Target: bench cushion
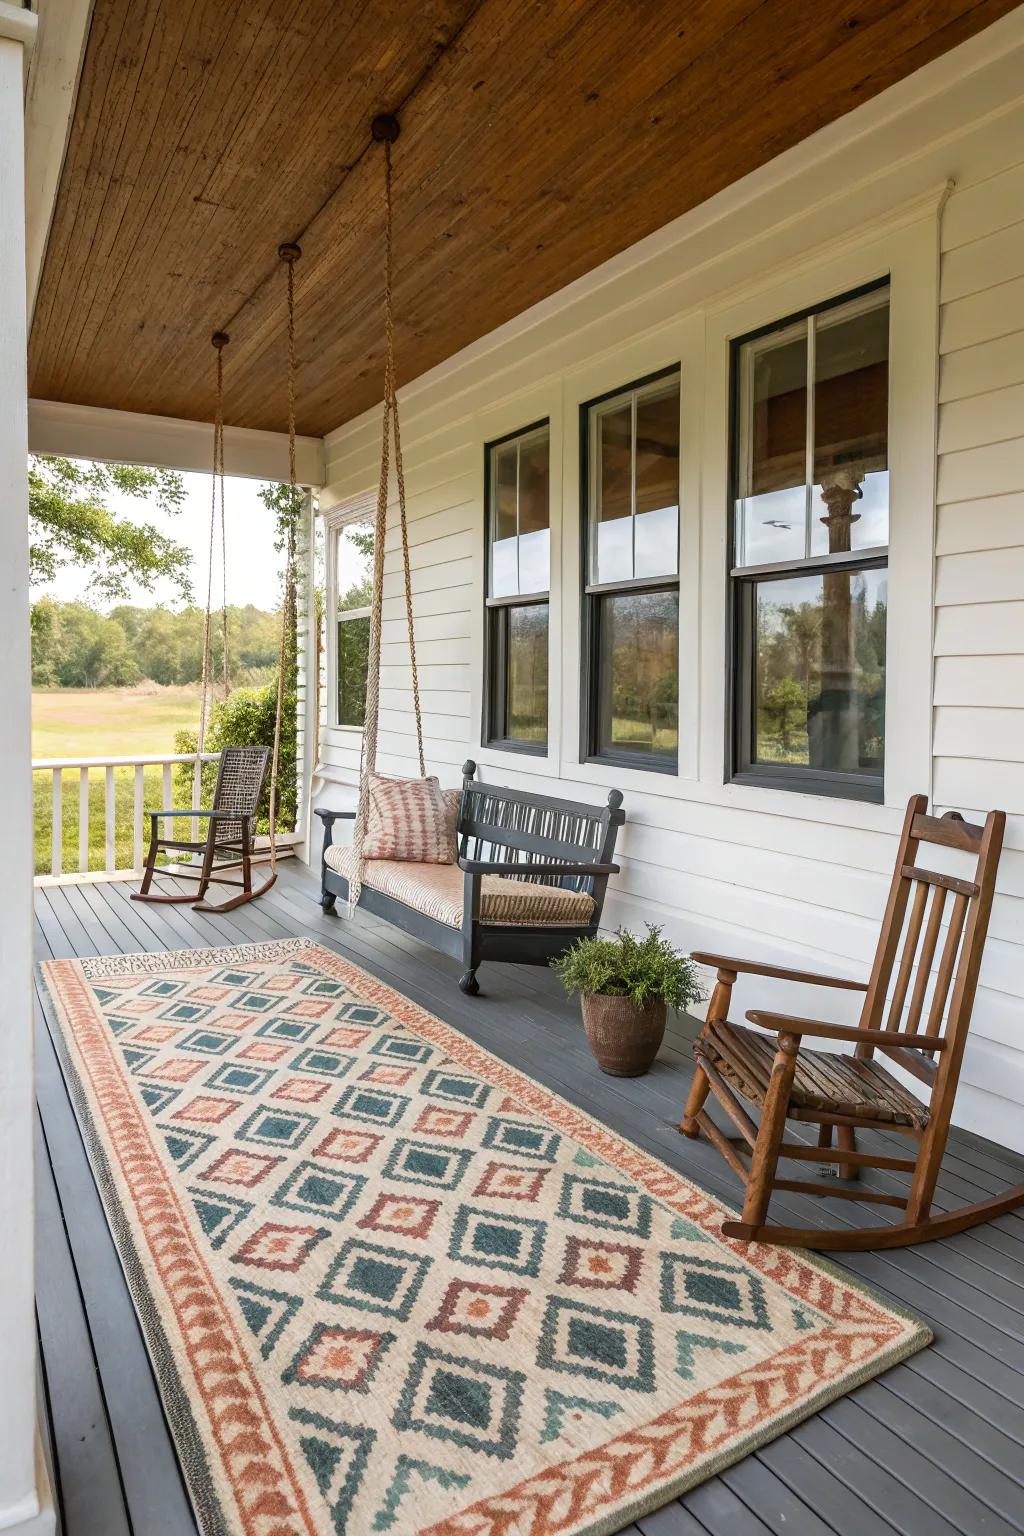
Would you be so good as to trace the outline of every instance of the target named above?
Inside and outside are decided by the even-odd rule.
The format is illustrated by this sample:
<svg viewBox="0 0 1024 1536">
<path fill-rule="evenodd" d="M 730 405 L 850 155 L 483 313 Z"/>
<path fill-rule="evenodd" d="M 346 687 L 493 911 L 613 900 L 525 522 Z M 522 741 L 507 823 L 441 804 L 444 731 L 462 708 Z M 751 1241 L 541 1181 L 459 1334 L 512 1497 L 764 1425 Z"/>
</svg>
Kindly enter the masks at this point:
<svg viewBox="0 0 1024 1536">
<path fill-rule="evenodd" d="M 561 925 L 584 926 L 592 920 L 595 904 L 590 894 L 545 884 L 485 874 L 481 881 L 481 922 L 506 925 Z M 365 860 L 363 884 L 389 896 L 450 927 L 461 930 L 463 915 L 464 874 L 459 865 Z M 324 856 L 328 866 L 349 880 L 354 873 L 356 861 L 352 847 L 331 845 Z"/>
</svg>

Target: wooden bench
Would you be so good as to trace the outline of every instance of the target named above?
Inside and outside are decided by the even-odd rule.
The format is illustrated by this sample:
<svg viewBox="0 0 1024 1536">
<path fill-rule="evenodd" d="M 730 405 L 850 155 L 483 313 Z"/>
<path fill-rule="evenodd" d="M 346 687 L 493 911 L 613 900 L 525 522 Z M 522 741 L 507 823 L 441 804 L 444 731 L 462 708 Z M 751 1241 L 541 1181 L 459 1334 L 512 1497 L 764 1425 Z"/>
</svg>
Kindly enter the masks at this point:
<svg viewBox="0 0 1024 1536">
<path fill-rule="evenodd" d="M 474 761 L 465 762 L 457 825 L 458 856 L 456 865 L 419 864 L 372 860 L 365 863 L 359 906 L 465 963 L 459 986 L 469 996 L 479 993 L 476 971 L 484 959 L 544 966 L 580 937 L 598 932 L 609 875 L 619 872 L 612 860 L 618 829 L 624 820 L 621 792 L 613 789 L 602 807 L 556 799 L 477 781 Z M 355 817 L 355 811 L 316 810 L 324 826 L 321 906 L 332 913 L 338 898 L 346 902 L 355 865 L 352 850 L 333 843 L 334 822 Z"/>
</svg>

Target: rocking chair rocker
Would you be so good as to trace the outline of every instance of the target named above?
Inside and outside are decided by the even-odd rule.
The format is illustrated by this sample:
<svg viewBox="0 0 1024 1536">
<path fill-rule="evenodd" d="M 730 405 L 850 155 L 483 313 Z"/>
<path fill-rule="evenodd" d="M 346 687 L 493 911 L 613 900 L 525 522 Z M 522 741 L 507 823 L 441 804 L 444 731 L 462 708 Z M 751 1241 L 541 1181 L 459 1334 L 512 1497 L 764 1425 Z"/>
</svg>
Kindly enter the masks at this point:
<svg viewBox="0 0 1024 1536">
<path fill-rule="evenodd" d="M 252 889 L 251 862 L 255 838 L 256 814 L 271 751 L 268 747 L 234 747 L 223 749 L 211 809 L 152 811 L 150 841 L 141 889 L 131 895 L 133 900 L 165 904 L 192 903 L 194 911 L 227 912 L 264 894 L 276 880 L 275 872 L 256 890 Z M 159 853 L 167 851 L 202 854 L 202 865 L 198 875 L 183 870 L 175 871 L 179 877 L 198 881 L 198 892 L 189 894 L 150 893 Z M 202 841 L 160 838 L 159 821 L 163 818 L 208 819 L 207 835 Z M 203 900 L 211 883 L 241 888 L 239 894 L 216 906 Z M 224 871 L 242 869 L 242 881 L 222 879 Z"/>
<path fill-rule="evenodd" d="M 1024 1184 L 948 1213 L 931 1213 L 974 1002 L 1004 831 L 1005 813 L 993 810 L 982 828 L 951 812 L 940 818 L 927 814 L 927 797 L 918 795 L 908 805 L 882 929 L 870 977 L 866 983 L 703 953 L 693 959 L 717 968 L 717 981 L 703 1029 L 694 1046 L 697 1070 L 679 1130 L 692 1139 L 704 1133 L 741 1179 L 746 1189 L 741 1219 L 722 1223 L 726 1237 L 829 1250 L 886 1249 L 951 1235 L 1024 1205 Z M 865 993 L 859 1025 L 848 1027 L 781 1013 L 748 1011 L 754 1030 L 727 1021 L 733 987 L 740 973 Z M 903 1211 L 895 1224 L 833 1230 L 772 1225 L 766 1222 L 771 1195 L 775 1190 L 876 1202 Z M 958 878 L 923 867 L 917 860 L 920 844 L 934 844 L 973 856 L 973 878 Z M 900 1157 L 856 1147 L 857 1129 L 899 1133 L 916 1143 L 916 1157 Z M 839 1186 L 775 1176 L 779 1158 L 838 1166 Z M 911 1175 L 906 1195 L 850 1186 L 865 1167 Z M 879 1050 L 931 1090 L 923 1103 L 874 1057 Z M 785 1140 L 786 1120 L 819 1126 L 818 1146 Z M 710 1091 L 741 1134 L 727 1137 L 703 1109 Z M 804 1037 L 848 1042 L 853 1055 L 804 1049 Z M 945 902 L 954 898 L 929 1002 L 931 967 L 939 945 Z M 740 1099 L 758 1106 L 761 1124 L 755 1124 Z M 882 1020 L 894 970 L 895 977 L 884 1025 Z"/>
</svg>

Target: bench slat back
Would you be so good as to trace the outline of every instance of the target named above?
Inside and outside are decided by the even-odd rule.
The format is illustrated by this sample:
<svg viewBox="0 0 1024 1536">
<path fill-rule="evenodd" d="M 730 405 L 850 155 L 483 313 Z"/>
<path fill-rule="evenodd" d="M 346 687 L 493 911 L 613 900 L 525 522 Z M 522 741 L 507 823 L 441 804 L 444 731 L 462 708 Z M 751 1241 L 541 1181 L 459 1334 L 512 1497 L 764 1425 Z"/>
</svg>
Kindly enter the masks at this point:
<svg viewBox="0 0 1024 1536">
<path fill-rule="evenodd" d="M 617 830 L 622 821 L 621 795 L 614 790 L 606 806 L 593 806 L 561 800 L 545 800 L 543 796 L 475 781 L 475 763 L 466 763 L 458 832 L 466 858 L 492 861 L 513 860 L 522 864 L 522 879 L 554 884 L 595 895 L 606 885 L 606 877 L 568 875 L 557 879 L 549 873 L 531 874 L 531 865 L 539 862 L 606 862 L 611 858 Z"/>
</svg>

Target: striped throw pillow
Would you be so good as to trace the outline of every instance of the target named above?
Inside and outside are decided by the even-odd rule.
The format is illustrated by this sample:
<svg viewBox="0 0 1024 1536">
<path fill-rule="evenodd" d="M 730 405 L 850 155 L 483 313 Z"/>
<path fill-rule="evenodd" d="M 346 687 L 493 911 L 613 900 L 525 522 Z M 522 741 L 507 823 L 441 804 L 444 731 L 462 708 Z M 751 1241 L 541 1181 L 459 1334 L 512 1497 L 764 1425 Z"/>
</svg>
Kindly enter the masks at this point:
<svg viewBox="0 0 1024 1536">
<path fill-rule="evenodd" d="M 370 773 L 368 817 L 362 850 L 364 858 L 419 863 L 453 864 L 456 857 L 455 827 L 457 815 L 457 803 L 453 811 L 451 797 L 442 792 L 436 776 L 415 780 L 390 778 Z"/>
</svg>

